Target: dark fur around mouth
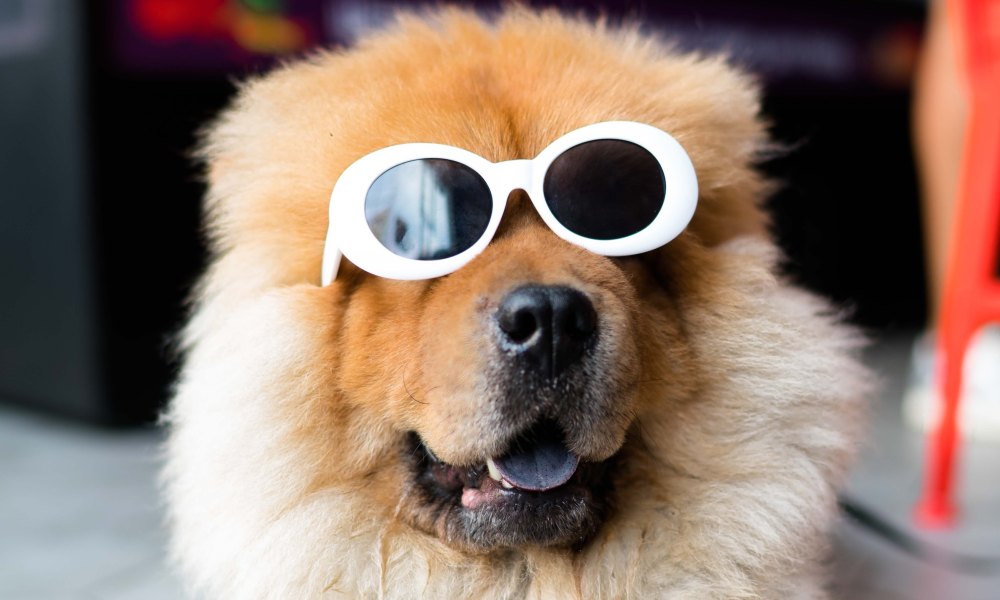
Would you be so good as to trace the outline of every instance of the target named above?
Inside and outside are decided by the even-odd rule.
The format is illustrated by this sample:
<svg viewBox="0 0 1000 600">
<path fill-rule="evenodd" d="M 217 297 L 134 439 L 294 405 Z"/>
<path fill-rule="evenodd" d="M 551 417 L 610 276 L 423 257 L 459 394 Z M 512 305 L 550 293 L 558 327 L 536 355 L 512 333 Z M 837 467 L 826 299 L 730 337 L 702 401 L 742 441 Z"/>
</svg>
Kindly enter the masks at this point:
<svg viewBox="0 0 1000 600">
<path fill-rule="evenodd" d="M 611 474 L 617 457 L 599 462 L 582 462 L 570 480 L 556 488 L 540 492 L 503 488 L 488 476 L 485 464 L 467 467 L 456 466 L 438 460 L 416 433 L 411 432 L 406 439 L 403 450 L 410 473 L 410 494 L 402 513 L 415 527 L 433 534 L 466 551 L 483 552 L 527 546 L 557 546 L 580 547 L 595 534 L 611 508 L 612 500 Z M 487 489 L 491 500 L 471 508 L 463 504 L 463 493 L 479 493 Z"/>
</svg>

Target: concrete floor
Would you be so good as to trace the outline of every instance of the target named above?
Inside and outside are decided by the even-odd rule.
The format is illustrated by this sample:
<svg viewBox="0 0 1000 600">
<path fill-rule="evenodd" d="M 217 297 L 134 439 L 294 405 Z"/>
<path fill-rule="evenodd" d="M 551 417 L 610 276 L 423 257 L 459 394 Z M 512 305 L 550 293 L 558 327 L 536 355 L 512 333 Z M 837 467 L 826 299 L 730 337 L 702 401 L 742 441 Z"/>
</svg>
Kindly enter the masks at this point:
<svg viewBox="0 0 1000 600">
<path fill-rule="evenodd" d="M 156 482 L 160 433 L 155 431 L 111 432 L 88 429 L 0 407 L 0 581 L 0 600 L 80 599 L 85 600 L 153 600 L 182 598 L 180 587 L 164 564 L 164 534 Z M 922 437 L 903 428 L 899 415 L 899 403 L 908 364 L 910 337 L 898 336 L 881 341 L 870 352 L 870 363 L 882 373 L 886 384 L 875 409 L 870 439 L 850 486 L 850 493 L 859 501 L 903 527 L 910 528 L 910 513 L 919 489 L 923 455 Z M 1000 600 L 1000 569 L 986 577 L 962 575 L 907 556 L 865 530 L 845 521 L 838 526 L 835 542 L 838 597 L 855 600 Z M 1000 446 L 968 444 L 963 448 L 961 480 L 962 522 L 955 531 L 935 534 L 913 532 L 922 538 L 966 553 L 1000 557 Z"/>
<path fill-rule="evenodd" d="M 997 568 L 984 576 L 962 574 L 912 558 L 850 522 L 841 523 L 836 536 L 837 579 L 843 591 L 839 596 L 846 599 L 911 600 L 1000 600 L 1000 445 L 968 442 L 961 447 L 957 486 L 962 518 L 956 528 L 946 532 L 917 531 L 912 525 L 912 511 L 921 486 L 925 448 L 924 437 L 902 426 L 900 405 L 909 369 L 913 336 L 893 336 L 880 341 L 868 352 L 868 363 L 881 374 L 883 389 L 873 407 L 873 420 L 867 444 L 855 469 L 847 493 L 888 520 L 931 544 L 965 554 L 997 558 Z"/>
<path fill-rule="evenodd" d="M 180 588 L 164 564 L 165 533 L 161 525 L 161 507 L 156 488 L 160 434 L 156 431 L 110 432 L 84 428 L 12 410 L 0 410 L 0 549 L 0 600 L 162 600 L 183 598 Z"/>
</svg>

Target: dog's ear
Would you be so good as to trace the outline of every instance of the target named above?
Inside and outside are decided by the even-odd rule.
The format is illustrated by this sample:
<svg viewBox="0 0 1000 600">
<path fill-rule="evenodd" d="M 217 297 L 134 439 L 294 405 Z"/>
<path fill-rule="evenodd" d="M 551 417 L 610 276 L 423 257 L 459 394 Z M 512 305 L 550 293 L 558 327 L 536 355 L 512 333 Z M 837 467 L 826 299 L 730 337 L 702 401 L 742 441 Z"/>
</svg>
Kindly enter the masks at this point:
<svg viewBox="0 0 1000 600">
<path fill-rule="evenodd" d="M 221 280 L 246 295 L 274 286 L 319 281 L 329 195 L 336 173 L 344 167 L 336 162 L 341 155 L 332 136 L 343 116 L 338 114 L 331 97 L 336 91 L 335 68 L 317 69 L 318 55 L 313 62 L 297 63 L 241 84 L 229 106 L 202 131 L 195 157 L 202 163 L 207 189 L 204 204 L 204 226 L 209 245 L 213 283 Z"/>
<path fill-rule="evenodd" d="M 703 243 L 713 246 L 743 235 L 768 237 L 769 220 L 762 207 L 774 186 L 757 170 L 757 164 L 775 149 L 768 136 L 766 123 L 760 114 L 760 85 L 754 77 L 732 66 L 724 56 L 706 57 L 668 54 L 660 59 L 657 71 L 661 86 L 656 91 L 655 99 L 663 115 L 658 124 L 673 135 L 687 150 L 695 167 L 699 184 L 699 205 L 689 227 Z"/>
</svg>

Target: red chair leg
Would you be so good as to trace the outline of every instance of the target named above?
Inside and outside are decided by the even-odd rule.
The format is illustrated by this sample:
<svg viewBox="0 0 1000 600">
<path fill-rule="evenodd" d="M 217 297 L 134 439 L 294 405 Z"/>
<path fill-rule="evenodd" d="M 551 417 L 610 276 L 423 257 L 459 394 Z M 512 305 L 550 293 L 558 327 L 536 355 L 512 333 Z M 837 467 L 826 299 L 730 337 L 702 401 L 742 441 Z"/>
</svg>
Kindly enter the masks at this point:
<svg viewBox="0 0 1000 600">
<path fill-rule="evenodd" d="M 964 360 L 971 339 L 977 330 L 991 322 L 1000 322 L 1000 287 L 995 274 L 1000 233 L 1000 0 L 953 0 L 948 7 L 964 34 L 970 98 L 970 113 L 962 162 L 961 179 L 952 234 L 950 257 L 938 326 L 938 353 L 939 367 L 937 385 L 941 395 L 942 415 L 929 441 L 923 496 L 916 510 L 917 523 L 930 527 L 947 527 L 953 524 L 957 512 L 953 498 L 955 458 L 959 437 L 958 419 Z"/>
<path fill-rule="evenodd" d="M 962 382 L 962 370 L 970 335 L 940 335 L 937 346 L 938 370 L 936 374 L 938 388 L 942 393 L 940 418 L 929 442 L 930 446 L 927 460 L 924 493 L 916 512 L 918 524 L 927 528 L 939 529 L 952 526 L 958 513 L 953 500 L 954 468 L 959 438 L 958 418 L 959 404 Z"/>
</svg>

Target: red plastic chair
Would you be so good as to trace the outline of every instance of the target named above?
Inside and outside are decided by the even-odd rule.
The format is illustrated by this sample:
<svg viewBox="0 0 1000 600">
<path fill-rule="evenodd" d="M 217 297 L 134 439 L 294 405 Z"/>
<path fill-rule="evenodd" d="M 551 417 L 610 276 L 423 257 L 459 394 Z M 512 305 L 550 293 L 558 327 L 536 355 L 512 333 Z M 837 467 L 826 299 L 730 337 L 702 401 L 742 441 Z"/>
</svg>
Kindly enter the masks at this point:
<svg viewBox="0 0 1000 600">
<path fill-rule="evenodd" d="M 943 403 L 942 418 L 929 439 L 923 496 L 917 507 L 917 520 L 923 526 L 936 528 L 949 527 L 955 522 L 956 510 L 953 500 L 954 471 L 958 439 L 957 424 L 963 365 L 969 342 L 978 330 L 989 322 L 1000 322 L 1000 281 L 995 276 L 1000 245 L 1000 0 L 950 0 L 949 11 L 962 33 L 959 37 L 964 43 L 970 111 L 967 123 L 954 225 L 952 232 L 949 261 L 938 322 L 937 343 L 938 368 L 936 380 Z"/>
</svg>

